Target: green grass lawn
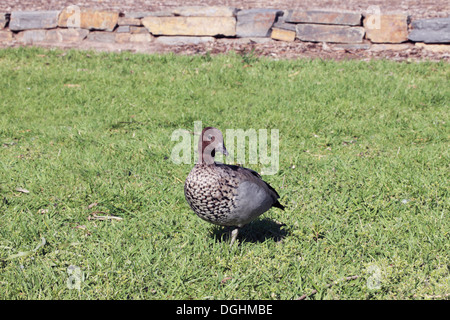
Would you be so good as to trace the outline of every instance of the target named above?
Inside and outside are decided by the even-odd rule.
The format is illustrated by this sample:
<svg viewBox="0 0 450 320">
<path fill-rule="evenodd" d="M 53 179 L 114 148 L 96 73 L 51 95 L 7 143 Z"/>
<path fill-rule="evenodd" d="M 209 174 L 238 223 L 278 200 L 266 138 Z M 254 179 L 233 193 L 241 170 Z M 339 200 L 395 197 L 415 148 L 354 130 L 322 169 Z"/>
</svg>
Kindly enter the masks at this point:
<svg viewBox="0 0 450 320">
<path fill-rule="evenodd" d="M 450 293 L 449 138 L 450 67 L 449 63 L 371 61 L 273 60 L 247 55 L 195 56 L 118 54 L 21 48 L 0 50 L 0 299 L 294 299 L 317 290 L 309 299 L 407 299 L 442 298 Z M 175 142 L 170 139 L 175 129 L 194 130 L 194 120 L 221 129 L 278 129 L 280 136 L 280 168 L 277 174 L 263 177 L 279 192 L 285 211 L 273 209 L 243 229 L 235 246 L 230 249 L 226 230 L 202 221 L 190 209 L 184 198 L 184 180 L 194 164 L 175 165 L 170 158 Z M 100 216 L 116 216 L 123 220 L 93 220 L 94 212 Z M 355 275 L 360 277 L 350 281 L 338 280 Z M 245 164 L 259 171 L 262 166 Z"/>
</svg>

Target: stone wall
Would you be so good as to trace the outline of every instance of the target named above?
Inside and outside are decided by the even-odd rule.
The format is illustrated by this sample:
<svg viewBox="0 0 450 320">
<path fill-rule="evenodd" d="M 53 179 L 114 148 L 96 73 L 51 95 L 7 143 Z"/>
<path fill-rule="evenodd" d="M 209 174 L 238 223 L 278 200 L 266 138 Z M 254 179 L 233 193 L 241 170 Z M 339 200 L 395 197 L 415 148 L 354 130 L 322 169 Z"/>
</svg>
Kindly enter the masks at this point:
<svg viewBox="0 0 450 320">
<path fill-rule="evenodd" d="M 409 21 L 408 14 L 365 14 L 360 12 L 315 10 L 311 11 L 296 10 L 252 9 L 240 10 L 228 7 L 179 7 L 162 11 L 125 13 L 70 6 L 61 10 L 43 11 L 14 11 L 0 14 L 0 44 L 36 45 L 45 44 L 70 44 L 75 47 L 79 44 L 90 44 L 94 47 L 99 43 L 142 45 L 157 43 L 167 45 L 194 44 L 204 42 L 212 42 L 219 38 L 270 38 L 278 41 L 291 42 L 295 41 L 337 43 L 364 50 L 370 48 L 371 44 L 396 44 L 408 42 L 419 43 L 422 47 L 431 44 L 440 44 L 448 50 L 450 43 L 450 17 Z"/>
</svg>

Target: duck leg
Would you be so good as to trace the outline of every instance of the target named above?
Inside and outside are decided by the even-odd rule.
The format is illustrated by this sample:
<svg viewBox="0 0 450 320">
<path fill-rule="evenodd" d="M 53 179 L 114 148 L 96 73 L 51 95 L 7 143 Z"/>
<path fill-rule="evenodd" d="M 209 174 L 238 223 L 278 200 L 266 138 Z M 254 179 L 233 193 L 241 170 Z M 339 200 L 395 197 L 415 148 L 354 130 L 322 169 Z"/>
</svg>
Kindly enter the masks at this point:
<svg viewBox="0 0 450 320">
<path fill-rule="evenodd" d="M 239 231 L 239 227 L 236 227 L 231 233 L 231 240 L 230 247 L 232 247 L 234 243 L 237 238 Z"/>
</svg>

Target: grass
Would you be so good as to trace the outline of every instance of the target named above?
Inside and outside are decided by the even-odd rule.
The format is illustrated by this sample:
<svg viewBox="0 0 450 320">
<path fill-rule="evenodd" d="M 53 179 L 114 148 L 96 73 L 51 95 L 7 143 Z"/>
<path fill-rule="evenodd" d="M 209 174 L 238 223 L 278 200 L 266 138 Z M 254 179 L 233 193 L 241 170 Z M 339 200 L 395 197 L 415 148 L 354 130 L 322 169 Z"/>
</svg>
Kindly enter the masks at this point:
<svg viewBox="0 0 450 320">
<path fill-rule="evenodd" d="M 0 50 L 0 299 L 294 299 L 318 289 L 309 299 L 414 299 L 447 298 L 450 291 L 449 144 L 450 65 L 446 63 L 401 63 L 382 61 L 273 60 L 232 54 L 217 56 L 195 56 L 118 54 L 21 48 Z M 242 230 L 237 247 L 229 248 L 227 232 L 201 220 L 189 208 L 184 198 L 183 183 L 192 166 L 188 164 L 175 165 L 169 157 L 176 142 L 169 139 L 175 129 L 194 130 L 194 121 L 223 129 L 280 129 L 280 169 L 276 175 L 264 176 L 279 192 L 286 211 L 273 209 Z M 102 216 L 115 215 L 123 220 L 94 220 L 93 211 Z M 337 281 L 352 275 L 360 276 L 355 281 Z M 262 169 L 259 165 L 246 165 L 256 170 Z M 72 289 L 78 282 L 80 289 Z"/>
</svg>

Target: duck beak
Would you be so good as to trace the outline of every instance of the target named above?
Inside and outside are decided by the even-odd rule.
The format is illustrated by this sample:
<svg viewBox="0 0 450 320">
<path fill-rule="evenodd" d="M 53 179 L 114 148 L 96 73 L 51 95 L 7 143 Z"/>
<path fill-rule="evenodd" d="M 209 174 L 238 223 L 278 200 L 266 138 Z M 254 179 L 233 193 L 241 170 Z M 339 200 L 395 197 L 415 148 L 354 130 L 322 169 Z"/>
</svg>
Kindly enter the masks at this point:
<svg viewBox="0 0 450 320">
<path fill-rule="evenodd" d="M 229 154 L 224 145 L 225 144 L 218 144 L 216 147 L 216 151 L 223 153 L 226 156 L 230 155 Z"/>
</svg>

